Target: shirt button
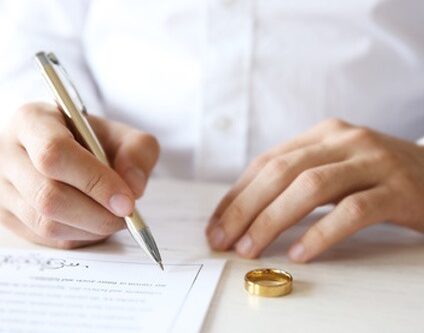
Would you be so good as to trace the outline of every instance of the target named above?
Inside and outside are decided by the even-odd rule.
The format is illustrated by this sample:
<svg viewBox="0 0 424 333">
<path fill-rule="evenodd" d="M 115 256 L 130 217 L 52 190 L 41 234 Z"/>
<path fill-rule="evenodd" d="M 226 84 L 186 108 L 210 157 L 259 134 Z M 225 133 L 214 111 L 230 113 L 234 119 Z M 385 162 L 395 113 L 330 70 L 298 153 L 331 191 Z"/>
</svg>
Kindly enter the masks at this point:
<svg viewBox="0 0 424 333">
<path fill-rule="evenodd" d="M 232 119 L 226 116 L 224 116 L 217 118 L 214 122 L 214 127 L 219 130 L 222 131 L 228 131 L 231 127 L 233 123 Z"/>
</svg>

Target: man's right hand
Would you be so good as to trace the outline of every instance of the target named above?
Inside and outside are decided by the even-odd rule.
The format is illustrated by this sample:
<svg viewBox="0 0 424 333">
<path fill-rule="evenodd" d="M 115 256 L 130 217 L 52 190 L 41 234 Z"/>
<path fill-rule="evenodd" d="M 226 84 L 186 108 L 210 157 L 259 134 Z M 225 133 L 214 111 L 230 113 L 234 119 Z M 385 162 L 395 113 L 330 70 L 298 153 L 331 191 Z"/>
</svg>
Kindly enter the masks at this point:
<svg viewBox="0 0 424 333">
<path fill-rule="evenodd" d="M 93 155 L 76 141 L 66 125 L 64 117 L 54 105 L 39 103 L 33 103 L 22 106 L 16 113 L 12 123 L 0 137 L 0 222 L 17 234 L 34 242 L 49 246 L 61 248 L 74 248 L 98 242 L 126 226 L 122 218 L 133 211 L 136 198 L 141 196 L 145 188 L 148 177 L 158 158 L 159 146 L 156 139 L 152 136 L 120 123 L 110 121 L 90 115 L 89 121 L 108 155 L 113 169 L 104 165 Z"/>
</svg>

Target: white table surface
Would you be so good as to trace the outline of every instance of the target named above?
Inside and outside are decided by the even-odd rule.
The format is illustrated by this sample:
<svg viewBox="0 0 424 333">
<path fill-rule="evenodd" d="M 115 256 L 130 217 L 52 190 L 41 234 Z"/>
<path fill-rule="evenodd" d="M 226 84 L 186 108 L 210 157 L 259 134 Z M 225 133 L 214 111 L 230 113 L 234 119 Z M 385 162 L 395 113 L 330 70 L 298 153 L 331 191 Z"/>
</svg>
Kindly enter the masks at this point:
<svg viewBox="0 0 424 333">
<path fill-rule="evenodd" d="M 213 253 L 209 249 L 203 232 L 208 218 L 215 205 L 227 189 L 226 185 L 197 183 L 169 180 L 153 180 L 141 204 L 142 213 L 151 226 L 164 257 L 171 253 L 181 252 L 194 258 L 215 257 L 227 258 L 227 264 L 203 327 L 204 332 L 320 332 L 424 332 L 424 235 L 389 225 L 379 225 L 360 232 L 353 237 L 330 250 L 316 261 L 308 264 L 296 264 L 289 261 L 286 255 L 287 247 L 301 233 L 314 217 L 310 217 L 284 234 L 258 260 L 242 260 L 233 253 Z M 265 298 L 250 296 L 243 290 L 243 278 L 247 271 L 259 267 L 277 267 L 291 272 L 294 277 L 294 289 L 291 295 L 278 298 Z M 103 244 L 80 250 L 86 252 L 124 253 L 130 248 L 138 252 L 125 230 Z M 39 247 L 18 238 L 6 230 L 0 229 L 0 247 L 33 248 Z"/>
</svg>

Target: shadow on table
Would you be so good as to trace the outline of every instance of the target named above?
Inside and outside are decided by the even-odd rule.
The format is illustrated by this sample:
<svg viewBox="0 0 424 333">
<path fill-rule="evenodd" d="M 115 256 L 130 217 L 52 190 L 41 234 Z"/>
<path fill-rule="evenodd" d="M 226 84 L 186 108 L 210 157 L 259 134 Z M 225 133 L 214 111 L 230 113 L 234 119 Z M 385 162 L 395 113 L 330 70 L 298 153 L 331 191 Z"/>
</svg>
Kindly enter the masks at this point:
<svg viewBox="0 0 424 333">
<path fill-rule="evenodd" d="M 314 283 L 303 280 L 295 279 L 293 283 L 293 289 L 292 294 L 299 295 L 310 295 L 310 293 L 316 286 Z"/>
</svg>

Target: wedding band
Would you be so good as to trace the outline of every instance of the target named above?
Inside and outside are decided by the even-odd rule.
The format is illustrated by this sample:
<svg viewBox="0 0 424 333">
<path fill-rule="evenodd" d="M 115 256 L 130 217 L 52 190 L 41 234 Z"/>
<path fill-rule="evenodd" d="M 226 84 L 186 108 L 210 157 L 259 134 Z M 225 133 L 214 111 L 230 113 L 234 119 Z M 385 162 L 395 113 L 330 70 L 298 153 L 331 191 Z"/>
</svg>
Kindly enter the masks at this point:
<svg viewBox="0 0 424 333">
<path fill-rule="evenodd" d="M 245 288 L 247 292 L 253 295 L 263 296 L 268 297 L 275 297 L 289 294 L 292 290 L 292 283 L 293 279 L 291 275 L 287 272 L 279 269 L 273 269 L 266 268 L 262 269 L 256 269 L 246 273 L 245 278 Z"/>
</svg>

